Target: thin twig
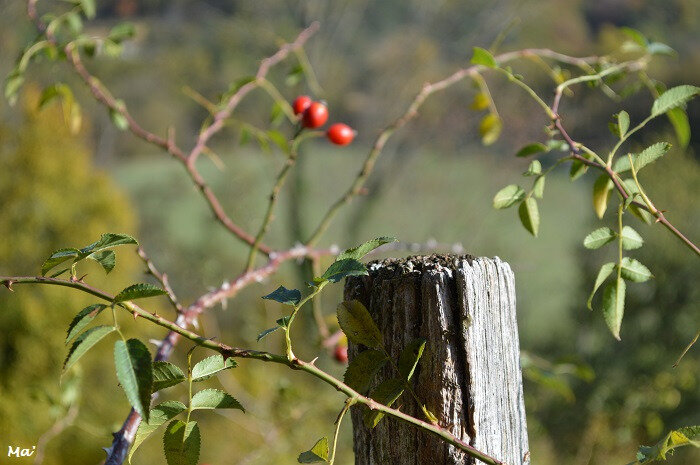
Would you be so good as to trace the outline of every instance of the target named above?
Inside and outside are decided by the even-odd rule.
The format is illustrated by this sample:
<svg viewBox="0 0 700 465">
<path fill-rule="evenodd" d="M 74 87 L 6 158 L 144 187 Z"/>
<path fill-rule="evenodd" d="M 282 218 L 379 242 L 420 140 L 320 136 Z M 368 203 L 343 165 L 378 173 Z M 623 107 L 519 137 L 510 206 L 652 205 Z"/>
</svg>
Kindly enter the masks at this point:
<svg viewBox="0 0 700 465">
<path fill-rule="evenodd" d="M 184 310 L 182 306 L 179 302 L 176 295 L 170 285 L 167 274 L 159 272 L 152 261 L 148 256 L 143 248 L 140 245 L 137 250 L 138 255 L 146 265 L 147 269 L 147 273 L 151 274 L 162 286 L 171 304 L 179 315 Z"/>
</svg>

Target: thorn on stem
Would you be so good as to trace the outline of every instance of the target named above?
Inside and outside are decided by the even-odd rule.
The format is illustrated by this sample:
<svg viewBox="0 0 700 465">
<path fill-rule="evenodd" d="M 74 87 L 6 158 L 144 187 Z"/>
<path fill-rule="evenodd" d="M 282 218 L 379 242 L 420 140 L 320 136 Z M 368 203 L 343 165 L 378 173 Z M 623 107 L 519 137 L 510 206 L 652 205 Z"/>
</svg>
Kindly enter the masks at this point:
<svg viewBox="0 0 700 465">
<path fill-rule="evenodd" d="M 5 280 L 7 281 L 3 281 L 2 283 L 9 291 L 14 292 L 13 288 L 12 287 L 13 281 L 11 280 Z"/>
</svg>

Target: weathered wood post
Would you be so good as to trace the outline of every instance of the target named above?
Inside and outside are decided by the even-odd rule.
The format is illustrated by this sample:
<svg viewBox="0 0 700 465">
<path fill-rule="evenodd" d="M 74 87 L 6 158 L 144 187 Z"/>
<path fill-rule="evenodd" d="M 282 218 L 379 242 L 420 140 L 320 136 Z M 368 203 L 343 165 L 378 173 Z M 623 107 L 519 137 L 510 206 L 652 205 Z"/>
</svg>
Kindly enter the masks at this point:
<svg viewBox="0 0 700 465">
<path fill-rule="evenodd" d="M 419 337 L 427 340 L 425 351 L 412 381 L 418 397 L 439 420 L 440 424 L 481 451 L 510 465 L 526 465 L 530 463 L 522 386 L 515 304 L 514 276 L 508 264 L 498 259 L 431 255 L 388 260 L 369 263 L 369 276 L 348 278 L 345 288 L 345 299 L 358 299 L 366 306 L 383 333 L 386 349 L 396 359 L 409 342 Z M 370 431 L 363 423 L 363 407 L 353 407 L 355 465 L 411 465 L 470 464 L 475 462 L 455 448 L 426 433 L 387 417 Z M 420 406 L 405 393 L 394 406 L 416 417 L 422 417 Z M 392 366 L 386 365 L 378 378 L 392 377 Z M 351 361 L 361 348 L 351 343 L 349 354 Z"/>
</svg>

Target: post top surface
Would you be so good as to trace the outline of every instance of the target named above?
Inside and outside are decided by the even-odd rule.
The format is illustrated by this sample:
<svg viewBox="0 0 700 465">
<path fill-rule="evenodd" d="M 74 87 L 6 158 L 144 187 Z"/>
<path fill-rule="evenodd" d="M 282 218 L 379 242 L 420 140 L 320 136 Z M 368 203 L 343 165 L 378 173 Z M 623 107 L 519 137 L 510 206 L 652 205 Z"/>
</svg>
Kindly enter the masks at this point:
<svg viewBox="0 0 700 465">
<path fill-rule="evenodd" d="M 420 274 L 432 270 L 437 271 L 454 270 L 460 267 L 462 262 L 467 261 L 470 265 L 475 258 L 468 254 L 433 254 L 429 255 L 416 255 L 399 258 L 389 258 L 382 260 L 375 260 L 368 263 L 368 268 L 370 275 L 377 276 L 398 276 L 410 274 Z"/>
</svg>

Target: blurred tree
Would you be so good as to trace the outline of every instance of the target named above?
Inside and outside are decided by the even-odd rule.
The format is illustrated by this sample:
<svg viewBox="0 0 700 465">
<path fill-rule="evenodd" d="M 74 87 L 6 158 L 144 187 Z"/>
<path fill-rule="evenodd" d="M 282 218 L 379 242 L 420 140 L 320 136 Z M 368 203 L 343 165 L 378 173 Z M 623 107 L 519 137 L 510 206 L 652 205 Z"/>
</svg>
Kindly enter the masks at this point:
<svg viewBox="0 0 700 465">
<path fill-rule="evenodd" d="M 41 112 L 37 111 L 38 90 L 30 87 L 24 95 L 20 121 L 0 127 L 0 270 L 0 274 L 36 274 L 47 254 L 60 247 L 88 245 L 107 231 L 134 232 L 135 220 L 127 200 L 106 175 L 92 166 L 91 153 L 82 135 L 72 136 L 65 126 L 60 108 L 53 105 Z M 93 302 L 88 297 L 58 289 L 27 289 L 17 286 L 15 298 L 0 297 L 0 399 L 0 435 L 7 444 L 31 448 L 54 421 L 67 413 L 66 409 L 76 398 L 72 377 L 65 375 L 63 388 L 59 387 L 62 363 L 66 353 L 63 328 L 82 307 Z M 101 419 L 87 435 L 72 428 L 48 445 L 57 451 L 45 463 L 93 463 L 101 458 L 100 448 L 106 443 L 112 423 L 123 415 L 128 403 L 113 402 L 120 397 L 115 382 L 99 385 L 105 396 L 92 396 L 79 415 L 78 425 L 91 429 L 88 418 L 97 416 Z M 111 358 L 111 347 L 98 347 L 96 356 L 104 362 L 83 364 L 85 375 L 95 379 L 113 379 L 113 367 L 103 361 Z M 117 282 L 126 280 L 136 270 L 135 254 L 121 254 L 116 268 L 110 278 Z M 104 273 L 98 266 L 88 265 L 83 270 L 95 284 L 104 283 Z"/>
</svg>

